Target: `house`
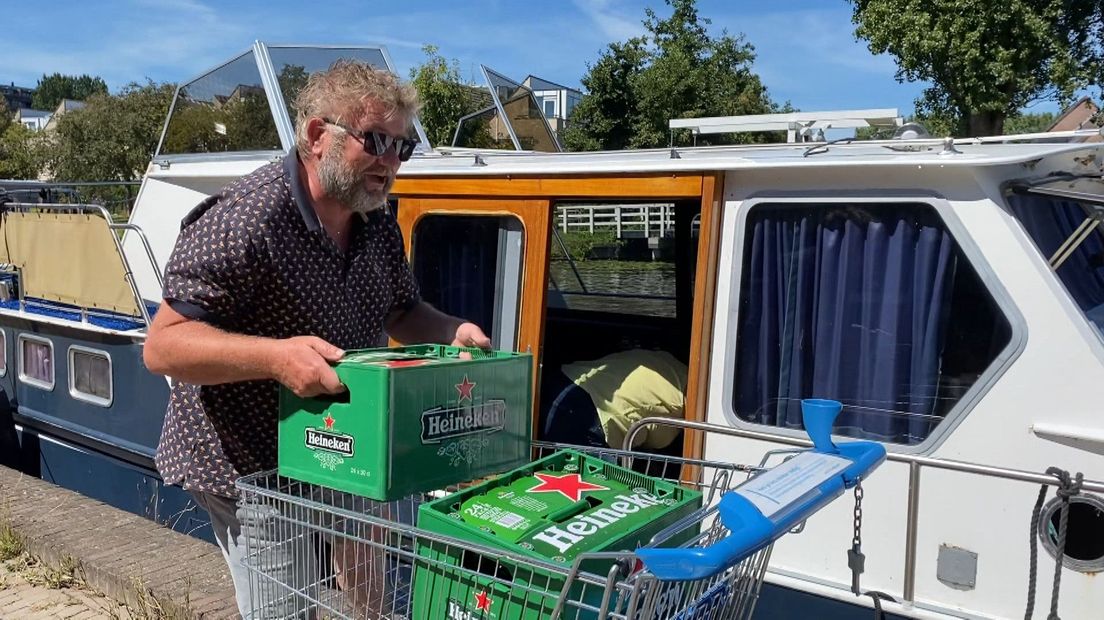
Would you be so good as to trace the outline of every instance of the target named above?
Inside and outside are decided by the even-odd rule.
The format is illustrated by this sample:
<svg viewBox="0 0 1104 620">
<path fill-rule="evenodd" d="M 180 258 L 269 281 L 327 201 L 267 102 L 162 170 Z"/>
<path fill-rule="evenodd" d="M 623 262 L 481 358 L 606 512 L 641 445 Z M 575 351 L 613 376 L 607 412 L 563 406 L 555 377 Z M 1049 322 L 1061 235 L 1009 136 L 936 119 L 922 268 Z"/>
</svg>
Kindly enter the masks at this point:
<svg viewBox="0 0 1104 620">
<path fill-rule="evenodd" d="M 29 108 L 20 108 L 15 112 L 14 120 L 19 123 L 34 131 L 42 130 L 46 126 L 50 119 L 52 113 L 48 111 L 36 110 Z"/>
<path fill-rule="evenodd" d="M 522 84 L 532 91 L 540 107 L 552 130 L 558 134 L 564 129 L 574 107 L 581 101 L 583 94 L 580 90 L 568 87 L 530 75 L 523 80 Z"/>
<path fill-rule="evenodd" d="M 1102 124 L 1097 118 L 1100 111 L 1090 97 L 1084 97 L 1061 112 L 1055 121 L 1047 131 L 1050 132 L 1100 128 Z M 1098 142 L 1102 140 L 1101 135 L 1094 135 L 1084 141 Z"/>
<path fill-rule="evenodd" d="M 70 99 L 65 99 L 61 101 L 44 126 L 42 130 L 49 131 L 56 129 L 57 123 L 60 117 L 71 111 L 84 108 L 86 105 L 84 102 Z"/>
<path fill-rule="evenodd" d="M 31 88 L 16 86 L 12 83 L 8 85 L 0 85 L 0 97 L 7 106 L 8 110 L 17 110 L 21 108 L 30 108 L 35 90 Z"/>
</svg>

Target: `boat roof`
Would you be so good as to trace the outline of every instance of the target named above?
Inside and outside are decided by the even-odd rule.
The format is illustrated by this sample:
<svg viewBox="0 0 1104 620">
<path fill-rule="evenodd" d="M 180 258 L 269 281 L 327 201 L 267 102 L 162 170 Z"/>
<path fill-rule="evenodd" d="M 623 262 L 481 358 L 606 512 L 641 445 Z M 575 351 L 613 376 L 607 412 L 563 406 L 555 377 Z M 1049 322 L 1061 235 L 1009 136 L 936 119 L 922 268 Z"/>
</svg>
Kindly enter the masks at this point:
<svg viewBox="0 0 1104 620">
<path fill-rule="evenodd" d="M 615 173 L 790 168 L 810 168 L 852 166 L 888 166 L 937 165 L 943 167 L 977 167 L 1028 163 L 1060 154 L 1081 151 L 1097 151 L 1104 160 L 1104 146 L 1096 143 L 1033 143 L 1012 144 L 965 140 L 858 141 L 850 144 L 817 143 L 686 147 L 643 150 L 567 153 L 441 150 L 412 158 L 401 170 L 401 176 L 468 175 L 534 175 Z"/>
</svg>

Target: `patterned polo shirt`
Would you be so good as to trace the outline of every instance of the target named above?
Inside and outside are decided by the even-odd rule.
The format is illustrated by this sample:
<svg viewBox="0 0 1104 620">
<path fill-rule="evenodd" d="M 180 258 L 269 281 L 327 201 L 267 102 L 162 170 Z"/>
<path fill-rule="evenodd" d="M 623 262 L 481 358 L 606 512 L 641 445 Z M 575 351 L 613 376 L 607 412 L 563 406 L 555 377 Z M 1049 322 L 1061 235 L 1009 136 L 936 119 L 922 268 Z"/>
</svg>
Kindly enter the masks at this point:
<svg viewBox="0 0 1104 620">
<path fill-rule="evenodd" d="M 355 219 L 349 245 L 344 254 L 323 229 L 300 180 L 297 156 L 293 150 L 282 162 L 267 165 L 220 190 L 187 215 L 165 273 L 164 299 L 178 313 L 230 332 L 279 339 L 311 334 L 344 349 L 378 346 L 382 341 L 384 318 L 393 310 L 410 308 L 419 302 L 419 293 L 406 259 L 401 232 L 393 215 L 386 208 Z M 186 488 L 236 498 L 234 482 L 239 476 L 276 467 L 277 448 L 278 384 L 274 381 L 250 381 L 204 386 L 174 382 L 155 463 L 165 482 Z"/>
</svg>

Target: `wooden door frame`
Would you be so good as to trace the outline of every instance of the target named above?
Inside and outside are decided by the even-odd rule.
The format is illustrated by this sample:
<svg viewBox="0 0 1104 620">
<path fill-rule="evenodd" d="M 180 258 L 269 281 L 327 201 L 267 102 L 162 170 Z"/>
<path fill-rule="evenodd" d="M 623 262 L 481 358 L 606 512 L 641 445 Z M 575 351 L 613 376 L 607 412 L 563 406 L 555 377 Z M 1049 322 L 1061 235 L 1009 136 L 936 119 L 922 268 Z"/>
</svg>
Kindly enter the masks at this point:
<svg viewBox="0 0 1104 620">
<path fill-rule="evenodd" d="M 581 200 L 677 200 L 696 199 L 701 201 L 701 218 L 697 256 L 685 416 L 686 420 L 705 421 L 708 396 L 709 355 L 713 332 L 721 208 L 723 199 L 724 173 L 670 172 L 608 175 L 508 176 L 425 176 L 399 177 L 392 192 L 400 201 L 398 220 L 407 244 L 408 258 L 412 259 L 412 234 L 419 219 L 430 214 L 512 215 L 521 221 L 526 239 L 519 316 L 518 349 L 533 351 L 533 394 L 537 395 L 544 332 L 553 207 L 557 202 Z M 684 434 L 683 455 L 699 459 L 704 452 L 703 433 L 690 431 Z M 532 415 L 535 430 L 539 414 L 538 399 L 534 398 Z"/>
</svg>

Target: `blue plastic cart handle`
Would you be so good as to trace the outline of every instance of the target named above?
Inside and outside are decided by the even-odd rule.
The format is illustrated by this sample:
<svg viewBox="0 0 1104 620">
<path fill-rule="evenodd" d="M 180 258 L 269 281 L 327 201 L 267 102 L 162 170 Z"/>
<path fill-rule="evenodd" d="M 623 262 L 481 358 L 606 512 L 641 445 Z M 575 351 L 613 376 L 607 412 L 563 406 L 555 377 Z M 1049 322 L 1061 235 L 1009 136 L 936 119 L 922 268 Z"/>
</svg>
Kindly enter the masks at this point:
<svg viewBox="0 0 1104 620">
<path fill-rule="evenodd" d="M 709 578 L 725 570 L 766 546 L 789 531 L 864 478 L 885 460 L 885 447 L 875 442 L 861 441 L 833 444 L 830 439 L 831 419 L 825 425 L 823 419 L 811 424 L 811 407 L 805 406 L 806 427 L 814 442 L 813 452 L 829 454 L 852 461 L 848 466 L 797 499 L 766 517 L 752 502 L 736 492 L 726 492 L 718 504 L 719 517 L 730 535 L 711 546 L 702 548 L 640 548 L 636 552 L 646 568 L 660 580 L 685 580 Z M 839 404 L 835 403 L 835 412 L 821 411 L 817 413 L 834 419 L 839 410 Z M 834 401 L 817 401 L 813 406 L 818 407 Z"/>
</svg>

